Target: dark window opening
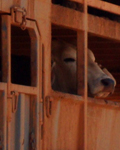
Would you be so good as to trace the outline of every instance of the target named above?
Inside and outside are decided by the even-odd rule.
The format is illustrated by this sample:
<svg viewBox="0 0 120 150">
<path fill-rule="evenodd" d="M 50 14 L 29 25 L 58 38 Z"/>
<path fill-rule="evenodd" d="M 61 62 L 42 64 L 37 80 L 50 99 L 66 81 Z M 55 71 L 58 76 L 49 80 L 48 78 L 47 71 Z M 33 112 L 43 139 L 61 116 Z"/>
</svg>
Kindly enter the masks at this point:
<svg viewBox="0 0 120 150">
<path fill-rule="evenodd" d="M 26 85 L 30 86 L 31 84 L 31 49 L 30 51 L 31 43 L 30 38 L 28 30 L 24 30 L 23 32 L 20 27 L 12 26 L 11 27 L 11 82 L 17 84 Z"/>
<path fill-rule="evenodd" d="M 82 4 L 75 2 L 64 0 L 52 0 L 52 3 L 55 4 L 59 5 L 73 9 L 79 11 L 83 12 L 83 4 Z"/>
</svg>

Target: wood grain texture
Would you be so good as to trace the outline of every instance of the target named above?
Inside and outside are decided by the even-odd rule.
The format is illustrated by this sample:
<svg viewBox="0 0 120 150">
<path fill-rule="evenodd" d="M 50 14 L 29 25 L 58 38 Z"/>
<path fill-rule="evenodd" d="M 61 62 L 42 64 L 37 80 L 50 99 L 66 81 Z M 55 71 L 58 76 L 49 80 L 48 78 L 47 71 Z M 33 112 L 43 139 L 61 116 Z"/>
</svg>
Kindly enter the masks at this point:
<svg viewBox="0 0 120 150">
<path fill-rule="evenodd" d="M 52 23 L 58 25 L 70 28 L 76 30 L 80 30 L 84 31 L 85 30 L 84 21 L 84 14 L 80 12 L 67 8 L 60 6 L 54 5 L 53 3 L 52 8 Z M 95 16 L 91 15 L 88 14 L 88 32 L 91 33 L 92 33 L 98 36 L 112 39 L 119 40 L 120 40 L 120 32 L 119 27 L 120 29 L 120 23 L 114 22 L 116 21 L 111 21 L 111 20 L 100 17 Z M 61 12 L 63 13 L 58 13 Z"/>
<path fill-rule="evenodd" d="M 120 15 L 120 6 L 113 4 L 103 1 L 97 0 L 88 0 L 87 2 L 88 6 L 89 6 L 102 10 L 110 12 L 114 14 Z M 69 0 L 71 1 L 81 3 L 83 4 L 84 2 L 84 0 Z"/>
</svg>

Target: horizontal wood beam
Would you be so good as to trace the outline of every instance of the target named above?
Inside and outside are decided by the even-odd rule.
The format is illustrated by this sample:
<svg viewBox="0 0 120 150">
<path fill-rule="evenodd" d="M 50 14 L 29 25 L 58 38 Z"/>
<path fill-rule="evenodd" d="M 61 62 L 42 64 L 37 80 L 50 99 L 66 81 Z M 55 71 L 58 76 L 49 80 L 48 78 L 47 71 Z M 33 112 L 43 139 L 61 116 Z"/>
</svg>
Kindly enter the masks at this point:
<svg viewBox="0 0 120 150">
<path fill-rule="evenodd" d="M 85 30 L 84 25 L 84 13 L 79 12 L 72 9 L 67 8 L 60 6 L 52 4 L 52 9 L 51 22 L 56 25 L 61 26 L 68 28 L 70 28 L 77 31 L 77 30 L 81 30 L 83 31 Z M 120 23 L 107 19 L 100 17 L 95 16 L 88 14 L 88 32 L 96 35 L 102 37 L 116 40 L 120 40 Z M 63 13 L 60 13 L 61 12 Z"/>
<path fill-rule="evenodd" d="M 99 9 L 105 11 L 118 15 L 120 15 L 120 6 L 106 2 L 99 0 L 89 0 L 87 1 L 88 5 L 89 6 Z M 83 4 L 84 2 L 84 0 L 69 0 L 71 1 L 81 3 Z"/>
</svg>

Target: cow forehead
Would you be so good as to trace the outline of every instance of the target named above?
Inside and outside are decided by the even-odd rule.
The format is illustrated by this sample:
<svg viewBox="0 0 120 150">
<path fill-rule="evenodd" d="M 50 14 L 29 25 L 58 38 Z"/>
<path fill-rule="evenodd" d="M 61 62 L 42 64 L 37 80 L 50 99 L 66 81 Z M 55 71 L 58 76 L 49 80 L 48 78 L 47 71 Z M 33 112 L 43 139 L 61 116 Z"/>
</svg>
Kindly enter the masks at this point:
<svg viewBox="0 0 120 150">
<path fill-rule="evenodd" d="M 77 55 L 76 51 L 76 47 L 72 45 L 62 41 L 53 40 L 52 43 L 52 51 L 53 57 L 58 57 L 56 58 L 61 60 L 62 58 L 62 60 L 66 58 L 74 58 L 76 61 L 76 55 Z M 93 53 L 89 48 L 88 50 L 88 59 L 91 59 L 89 60 L 95 61 L 95 57 Z"/>
<path fill-rule="evenodd" d="M 57 57 L 56 58 L 61 60 L 62 59 L 70 57 L 76 59 L 76 47 L 68 43 L 61 41 L 54 40 L 52 43 L 52 53 L 53 57 Z"/>
<path fill-rule="evenodd" d="M 69 48 L 64 50 L 62 54 L 62 59 L 68 58 L 72 58 L 76 60 L 76 50 L 71 47 L 69 47 Z"/>
</svg>

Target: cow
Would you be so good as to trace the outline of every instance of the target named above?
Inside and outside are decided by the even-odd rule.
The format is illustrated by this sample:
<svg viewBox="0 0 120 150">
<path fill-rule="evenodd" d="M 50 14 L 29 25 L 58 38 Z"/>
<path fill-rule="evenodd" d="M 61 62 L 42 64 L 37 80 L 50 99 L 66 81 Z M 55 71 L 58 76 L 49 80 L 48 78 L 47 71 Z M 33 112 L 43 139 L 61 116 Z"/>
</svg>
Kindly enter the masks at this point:
<svg viewBox="0 0 120 150">
<path fill-rule="evenodd" d="M 77 73 L 77 65 L 76 54 L 77 56 L 76 46 L 73 45 L 60 40 L 53 40 L 52 43 L 52 69 L 51 73 L 52 79 L 52 86 L 53 90 L 73 94 L 77 94 L 77 77 L 76 79 Z M 108 96 L 113 93 L 114 89 L 116 85 L 116 82 L 114 78 L 108 70 L 104 68 L 105 69 L 101 69 L 99 65 L 96 63 L 94 54 L 93 53 L 89 48 L 88 51 L 88 86 L 89 90 L 88 94 L 92 96 L 90 97 L 96 97 L 103 98 Z"/>
</svg>

